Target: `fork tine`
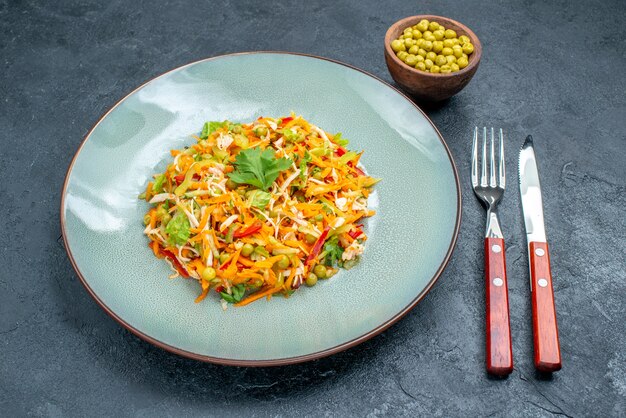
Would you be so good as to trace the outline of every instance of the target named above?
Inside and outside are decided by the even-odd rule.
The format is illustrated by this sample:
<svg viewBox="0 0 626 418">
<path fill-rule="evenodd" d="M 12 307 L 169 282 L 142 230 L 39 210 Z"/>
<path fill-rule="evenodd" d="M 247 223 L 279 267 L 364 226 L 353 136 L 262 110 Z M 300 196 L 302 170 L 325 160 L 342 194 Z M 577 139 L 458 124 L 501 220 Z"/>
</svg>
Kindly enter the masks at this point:
<svg viewBox="0 0 626 418">
<path fill-rule="evenodd" d="M 490 153 L 490 164 L 489 162 L 490 168 L 490 186 L 492 187 L 496 187 L 496 181 L 495 158 L 495 154 L 494 133 L 494 129 L 492 126 L 491 130 Z"/>
<path fill-rule="evenodd" d="M 473 138 L 471 174 L 472 184 L 474 188 L 478 186 L 478 127 L 475 127 Z"/>
<path fill-rule="evenodd" d="M 499 167 L 499 186 L 505 189 L 505 169 L 504 146 L 504 142 L 503 131 L 500 127 L 499 134 L 499 146 L 500 150 Z"/>
<path fill-rule="evenodd" d="M 487 143 L 487 129 L 485 126 L 483 129 L 483 140 L 482 153 L 481 176 L 481 183 L 480 181 L 481 186 L 486 186 L 488 185 L 487 180 L 487 153 L 486 149 Z"/>
</svg>

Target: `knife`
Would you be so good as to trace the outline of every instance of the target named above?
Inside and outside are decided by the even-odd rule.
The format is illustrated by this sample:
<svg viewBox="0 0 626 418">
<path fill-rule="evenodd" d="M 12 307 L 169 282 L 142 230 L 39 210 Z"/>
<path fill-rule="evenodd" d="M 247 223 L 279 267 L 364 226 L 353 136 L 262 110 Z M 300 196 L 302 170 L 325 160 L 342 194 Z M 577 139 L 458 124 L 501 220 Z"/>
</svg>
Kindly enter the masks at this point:
<svg viewBox="0 0 626 418">
<path fill-rule="evenodd" d="M 532 306 L 534 345 L 534 363 L 537 370 L 544 372 L 553 372 L 561 369 L 561 359 L 555 306 L 548 246 L 546 238 L 541 190 L 532 136 L 528 135 L 520 151 L 519 158 L 519 179 L 522 207 L 528 245 Z"/>
</svg>

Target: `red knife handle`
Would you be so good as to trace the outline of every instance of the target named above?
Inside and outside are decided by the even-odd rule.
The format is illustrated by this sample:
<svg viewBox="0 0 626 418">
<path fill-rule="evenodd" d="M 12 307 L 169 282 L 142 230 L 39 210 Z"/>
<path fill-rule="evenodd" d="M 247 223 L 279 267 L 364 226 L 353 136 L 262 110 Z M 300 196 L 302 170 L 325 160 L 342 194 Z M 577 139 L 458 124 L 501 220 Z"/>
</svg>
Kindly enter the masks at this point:
<svg viewBox="0 0 626 418">
<path fill-rule="evenodd" d="M 500 238 L 485 238 L 485 267 L 486 289 L 486 360 L 488 373 L 501 376 L 510 374 L 513 369 L 513 361 L 509 311 L 508 290 L 506 270 L 505 251 L 504 240 Z"/>
<path fill-rule="evenodd" d="M 553 372 L 561 369 L 561 358 L 556 314 L 548 248 L 547 242 L 530 242 L 529 246 L 533 321 L 534 347 L 534 361 L 536 369 L 543 372 Z"/>
</svg>

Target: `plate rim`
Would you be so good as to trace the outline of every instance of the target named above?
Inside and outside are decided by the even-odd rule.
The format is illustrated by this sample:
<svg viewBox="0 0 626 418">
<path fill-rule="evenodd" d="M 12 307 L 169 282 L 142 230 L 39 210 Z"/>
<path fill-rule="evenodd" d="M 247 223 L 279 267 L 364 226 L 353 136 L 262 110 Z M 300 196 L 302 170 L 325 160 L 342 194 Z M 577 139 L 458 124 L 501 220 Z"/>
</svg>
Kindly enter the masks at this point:
<svg viewBox="0 0 626 418">
<path fill-rule="evenodd" d="M 60 211 L 60 223 L 64 246 L 72 266 L 80 281 L 88 293 L 105 312 L 120 325 L 141 339 L 168 352 L 199 361 L 228 366 L 253 367 L 282 366 L 301 363 L 318 359 L 342 352 L 360 344 L 372 338 L 386 330 L 405 316 L 426 296 L 440 277 L 447 266 L 454 251 L 460 230 L 462 214 L 462 196 L 457 166 L 449 148 L 441 133 L 429 117 L 404 93 L 397 88 L 377 76 L 350 64 L 333 59 L 305 53 L 281 51 L 262 50 L 264 51 L 246 51 L 212 56 L 185 64 L 171 69 L 149 79 L 118 100 L 114 105 L 101 116 L 84 137 L 75 153 L 67 169 L 61 192 Z M 168 74 L 199 63 L 230 57 L 256 54 L 276 54 L 306 57 L 326 61 L 355 70 L 374 79 L 396 92 L 422 114 L 435 131 L 446 152 L 451 165 L 455 182 L 457 202 L 456 208 L 457 212 L 453 234 L 445 256 L 440 265 L 424 289 L 406 306 L 388 320 L 365 333 L 355 338 L 332 347 L 312 353 L 297 356 L 274 359 L 251 360 L 233 359 L 203 355 L 182 349 L 159 340 L 130 325 L 106 305 L 91 288 L 78 267 L 68 243 L 67 236 L 65 214 L 65 200 L 71 173 L 78 156 L 93 132 L 105 118 L 123 102 L 138 91 L 151 82 Z"/>
</svg>

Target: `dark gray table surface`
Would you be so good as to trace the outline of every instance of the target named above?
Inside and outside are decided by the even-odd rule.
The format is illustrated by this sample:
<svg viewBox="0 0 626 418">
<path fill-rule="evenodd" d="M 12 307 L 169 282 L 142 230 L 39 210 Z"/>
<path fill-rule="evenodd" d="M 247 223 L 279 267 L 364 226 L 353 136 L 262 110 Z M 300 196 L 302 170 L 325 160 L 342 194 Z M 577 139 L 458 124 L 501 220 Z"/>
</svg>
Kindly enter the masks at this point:
<svg viewBox="0 0 626 418">
<path fill-rule="evenodd" d="M 0 415 L 5 416 L 321 416 L 550 416 L 624 416 L 626 412 L 626 135 L 626 51 L 626 7 L 623 0 L 599 2 L 536 1 L 506 2 L 379 2 L 375 1 L 239 2 L 48 2 L 0 0 L 0 195 L 3 199 L 0 286 Z M 107 316 L 80 285 L 63 248 L 59 220 L 60 191 L 68 164 L 86 133 L 106 110 L 136 86 L 167 70 L 204 57 L 246 50 L 285 50 L 325 56 L 352 64 L 391 82 L 383 59 L 382 40 L 387 27 L 399 18 L 421 13 L 446 15 L 464 22 L 478 34 L 484 47 L 482 63 L 475 78 L 462 93 L 440 106 L 424 107 L 449 144 L 457 164 L 463 188 L 463 220 L 457 248 L 445 272 L 430 294 L 404 319 L 373 340 L 329 358 L 290 367 L 263 369 L 221 367 L 176 357 L 136 338 Z M 483 212 L 469 187 L 470 132 L 475 125 L 502 126 L 508 134 L 509 185 L 500 211 L 506 237 L 515 371 L 505 380 L 486 376 L 484 362 Z M 534 372 L 526 248 L 516 183 L 517 147 L 530 132 L 535 137 L 544 192 L 545 212 L 551 248 L 563 361 L 563 370 L 551 376 Z"/>
</svg>

